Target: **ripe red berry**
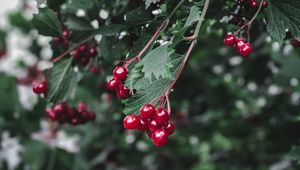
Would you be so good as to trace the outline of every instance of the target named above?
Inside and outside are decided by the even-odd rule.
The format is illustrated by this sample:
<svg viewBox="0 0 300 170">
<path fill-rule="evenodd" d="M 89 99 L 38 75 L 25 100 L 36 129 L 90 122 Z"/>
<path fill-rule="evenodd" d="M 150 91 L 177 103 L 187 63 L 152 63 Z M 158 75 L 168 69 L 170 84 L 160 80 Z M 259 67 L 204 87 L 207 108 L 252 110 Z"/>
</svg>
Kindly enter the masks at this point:
<svg viewBox="0 0 300 170">
<path fill-rule="evenodd" d="M 143 131 L 149 130 L 148 129 L 148 122 L 147 121 L 140 118 L 140 124 L 138 128 L 138 130 Z"/>
<path fill-rule="evenodd" d="M 86 51 L 87 47 L 87 45 L 85 44 L 81 44 L 78 49 L 77 49 L 80 54 L 82 54 Z"/>
<path fill-rule="evenodd" d="M 120 85 L 117 90 L 117 96 L 121 99 L 126 99 L 126 98 L 130 97 L 130 90 L 126 87 L 124 85 Z"/>
<path fill-rule="evenodd" d="M 122 81 L 126 79 L 128 75 L 128 71 L 126 67 L 122 66 L 118 66 L 114 69 L 113 73 L 114 77 L 119 80 Z"/>
<path fill-rule="evenodd" d="M 89 120 L 95 120 L 96 118 L 96 113 L 94 112 L 89 112 Z"/>
<path fill-rule="evenodd" d="M 63 31 L 63 36 L 66 40 L 67 39 L 69 38 L 71 33 L 70 30 L 66 29 Z"/>
<path fill-rule="evenodd" d="M 84 102 L 78 102 L 76 108 L 78 112 L 82 112 L 87 111 L 88 107 L 86 103 Z"/>
<path fill-rule="evenodd" d="M 139 127 L 140 123 L 140 119 L 137 115 L 133 114 L 130 114 L 128 115 L 124 118 L 123 123 L 124 128 L 129 129 L 137 129 Z"/>
<path fill-rule="evenodd" d="M 56 113 L 52 108 L 48 108 L 47 107 L 46 112 L 47 117 L 53 121 L 56 121 L 58 117 L 57 111 Z"/>
<path fill-rule="evenodd" d="M 45 93 L 43 94 L 47 93 L 48 89 L 47 84 L 47 82 L 41 82 L 37 80 L 33 81 L 32 85 L 33 91 L 34 93 L 38 94 Z"/>
<path fill-rule="evenodd" d="M 159 124 L 161 124 L 168 121 L 169 119 L 169 114 L 167 110 L 163 108 L 159 108 L 155 113 L 154 116 L 154 120 Z"/>
<path fill-rule="evenodd" d="M 164 128 L 168 134 L 168 135 L 172 135 L 174 133 L 175 129 L 174 123 L 171 121 L 167 122 L 164 126 Z"/>
<path fill-rule="evenodd" d="M 95 57 L 97 54 L 97 49 L 95 47 L 91 47 L 88 52 L 88 56 L 91 57 Z"/>
<path fill-rule="evenodd" d="M 235 45 L 236 41 L 236 39 L 235 35 L 231 34 L 227 34 L 224 39 L 224 45 L 230 46 Z"/>
<path fill-rule="evenodd" d="M 240 48 L 245 44 L 245 40 L 242 38 L 240 38 L 236 40 L 236 44 L 235 45 L 237 53 L 238 51 L 239 53 Z"/>
<path fill-rule="evenodd" d="M 168 135 L 166 131 L 167 130 L 162 129 L 158 129 L 154 131 L 152 135 L 152 140 L 155 145 L 159 147 L 163 146 L 167 143 L 168 139 Z"/>
<path fill-rule="evenodd" d="M 260 4 L 259 3 L 257 0 L 251 0 L 249 1 L 250 7 L 254 8 L 258 8 Z"/>
<path fill-rule="evenodd" d="M 77 117 L 73 118 L 72 118 L 69 123 L 73 126 L 76 126 L 80 124 L 80 119 Z"/>
<path fill-rule="evenodd" d="M 100 73 L 101 71 L 101 69 L 99 67 L 95 66 L 91 66 L 89 69 L 91 73 L 95 74 L 96 75 Z"/>
<path fill-rule="evenodd" d="M 82 56 L 79 55 L 81 55 L 79 51 L 77 50 L 73 50 L 71 53 L 71 55 L 74 61 L 75 60 L 80 60 L 78 59 Z"/>
<path fill-rule="evenodd" d="M 106 87 L 111 90 L 117 90 L 120 85 L 120 81 L 113 77 L 113 78 L 108 81 Z"/>
<path fill-rule="evenodd" d="M 64 101 L 63 103 L 59 103 L 54 106 L 53 109 L 55 112 L 60 114 L 64 114 L 68 113 L 68 107 L 66 103 Z"/>
<path fill-rule="evenodd" d="M 157 129 L 161 128 L 161 124 L 160 126 L 155 120 L 152 120 L 148 122 L 148 127 L 151 132 L 152 132 Z"/>
<path fill-rule="evenodd" d="M 253 49 L 250 43 L 248 43 L 244 44 L 239 50 L 239 53 L 244 57 L 245 57 L 249 55 L 253 52 Z"/>
<path fill-rule="evenodd" d="M 140 114 L 141 118 L 145 119 L 149 119 L 152 118 L 155 112 L 155 109 L 153 105 L 151 104 L 147 104 L 143 106 L 140 108 Z"/>
<path fill-rule="evenodd" d="M 262 4 L 262 8 L 267 8 L 268 6 L 268 2 L 265 0 L 263 0 Z"/>
</svg>

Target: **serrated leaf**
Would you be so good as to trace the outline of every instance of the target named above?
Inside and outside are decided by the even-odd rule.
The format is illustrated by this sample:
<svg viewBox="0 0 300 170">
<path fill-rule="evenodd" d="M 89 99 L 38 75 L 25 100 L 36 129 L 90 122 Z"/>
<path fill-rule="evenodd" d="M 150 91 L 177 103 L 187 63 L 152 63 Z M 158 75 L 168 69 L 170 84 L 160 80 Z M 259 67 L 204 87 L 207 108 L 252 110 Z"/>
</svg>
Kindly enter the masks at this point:
<svg viewBox="0 0 300 170">
<path fill-rule="evenodd" d="M 149 80 L 142 76 L 141 78 L 138 78 L 132 86 L 136 91 L 136 94 L 130 98 L 122 101 L 125 105 L 124 113 L 127 114 L 133 113 L 138 114 L 140 107 L 150 102 L 154 99 L 160 96 L 165 92 L 172 81 L 173 80 L 165 79 L 161 79 L 155 80 L 151 82 Z M 174 53 L 173 53 L 170 58 L 171 58 L 171 62 L 174 67 L 171 70 L 172 76 L 175 76 L 179 68 L 182 58 L 182 56 L 178 54 Z M 128 81 L 126 81 L 126 86 L 129 86 Z"/>
<path fill-rule="evenodd" d="M 130 11 L 125 15 L 126 17 L 126 24 L 123 26 L 126 28 L 141 24 L 146 24 L 144 23 L 152 22 L 153 20 L 151 16 L 151 11 L 149 10 L 147 10 L 142 6 L 139 7 Z"/>
<path fill-rule="evenodd" d="M 271 0 L 270 4 L 266 10 L 265 11 L 265 17 L 267 21 L 267 29 L 271 36 L 276 40 L 281 41 L 285 38 L 286 34 L 285 30 L 288 29 L 290 30 L 293 37 L 296 38 L 300 38 L 300 1 L 298 0 L 291 0 L 287 1 L 277 0 Z"/>
<path fill-rule="evenodd" d="M 154 4 L 160 1 L 161 0 L 145 0 L 146 8 L 148 8 L 151 4 L 152 2 Z"/>
<path fill-rule="evenodd" d="M 89 21 L 85 18 L 74 16 L 70 16 L 65 23 L 65 24 L 68 28 L 72 30 L 85 31 L 93 31 L 94 29 L 91 25 Z"/>
<path fill-rule="evenodd" d="M 54 65 L 51 69 L 49 73 L 48 80 L 48 88 L 47 99 L 51 102 L 55 103 L 59 101 L 63 101 L 67 99 L 68 95 L 68 92 L 70 92 L 70 88 L 72 87 L 74 83 L 73 78 L 75 76 L 75 72 L 73 71 L 73 67 L 71 66 L 72 60 L 70 59 L 64 59 Z"/>
<path fill-rule="evenodd" d="M 39 8 L 39 12 L 38 14 L 34 14 L 32 22 L 35 27 L 39 32 L 41 35 L 57 37 L 61 36 L 62 32 L 62 29 L 59 21 L 55 13 L 55 12 L 48 8 Z"/>
<path fill-rule="evenodd" d="M 193 6 L 190 10 L 189 16 L 188 17 L 184 25 L 184 28 L 191 26 L 192 24 L 199 20 L 200 16 L 200 11 L 199 7 L 195 6 Z"/>
<path fill-rule="evenodd" d="M 152 81 L 153 77 L 156 79 L 163 78 L 172 79 L 172 76 L 170 70 L 173 66 L 172 65 L 170 62 L 170 58 L 169 57 L 173 51 L 168 48 L 168 44 L 166 44 L 158 47 L 151 51 L 142 59 L 140 63 L 143 66 L 142 71 L 144 74 L 145 78 L 151 81 Z"/>
</svg>

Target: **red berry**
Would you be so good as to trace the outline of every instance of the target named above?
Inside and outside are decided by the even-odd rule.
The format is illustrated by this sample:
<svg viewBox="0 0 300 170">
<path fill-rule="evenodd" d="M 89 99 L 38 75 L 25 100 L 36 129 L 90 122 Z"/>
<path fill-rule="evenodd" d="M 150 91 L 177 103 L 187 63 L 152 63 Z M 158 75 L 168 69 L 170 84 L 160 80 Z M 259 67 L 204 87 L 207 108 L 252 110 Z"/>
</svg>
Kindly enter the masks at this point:
<svg viewBox="0 0 300 170">
<path fill-rule="evenodd" d="M 86 103 L 84 102 L 78 102 L 76 108 L 78 112 L 82 112 L 87 111 L 88 107 Z"/>
<path fill-rule="evenodd" d="M 262 4 L 262 8 L 267 8 L 268 6 L 268 2 L 265 0 L 263 0 Z"/>
<path fill-rule="evenodd" d="M 97 54 L 97 49 L 94 47 L 93 47 L 89 49 L 88 54 L 89 57 L 95 57 Z"/>
<path fill-rule="evenodd" d="M 240 38 L 236 40 L 236 44 L 235 45 L 237 53 L 238 51 L 239 53 L 240 48 L 245 44 L 245 40 L 242 38 Z"/>
<path fill-rule="evenodd" d="M 89 70 L 90 70 L 90 72 L 96 75 L 100 73 L 101 69 L 99 67 L 95 66 L 91 66 Z"/>
<path fill-rule="evenodd" d="M 77 117 L 74 118 L 70 120 L 72 121 L 69 122 L 72 126 L 76 126 L 80 124 L 80 119 Z"/>
<path fill-rule="evenodd" d="M 147 104 L 143 106 L 140 108 L 140 114 L 141 118 L 145 119 L 149 119 L 152 118 L 155 112 L 155 109 L 153 105 L 151 104 Z"/>
<path fill-rule="evenodd" d="M 129 129 L 137 129 L 139 127 L 140 123 L 140 119 L 137 115 L 133 114 L 130 114 L 128 115 L 124 118 L 123 123 L 124 128 Z"/>
<path fill-rule="evenodd" d="M 159 124 L 161 124 L 168 121 L 169 119 L 169 114 L 167 110 L 163 108 L 159 108 L 154 115 L 154 120 Z"/>
<path fill-rule="evenodd" d="M 168 134 L 168 135 L 172 135 L 174 133 L 175 129 L 174 123 L 171 121 L 167 122 L 164 126 L 164 128 Z"/>
<path fill-rule="evenodd" d="M 94 112 L 89 112 L 89 120 L 95 120 L 96 118 L 96 113 Z"/>
<path fill-rule="evenodd" d="M 300 48 L 300 40 L 296 39 L 292 39 L 290 42 L 294 48 Z"/>
<path fill-rule="evenodd" d="M 57 44 L 61 44 L 64 43 L 64 39 L 60 37 L 54 37 L 53 39 L 53 43 Z"/>
<path fill-rule="evenodd" d="M 71 57 L 72 55 L 73 60 L 77 60 L 80 59 L 81 56 L 79 55 L 81 55 L 79 51 L 77 50 L 75 50 L 71 52 Z"/>
<path fill-rule="evenodd" d="M 142 131 L 146 131 L 148 128 L 148 122 L 140 118 L 140 124 L 138 128 L 138 130 Z"/>
<path fill-rule="evenodd" d="M 126 98 L 130 97 L 130 90 L 126 87 L 124 85 L 120 85 L 117 90 L 117 96 L 121 99 L 126 99 Z"/>
<path fill-rule="evenodd" d="M 58 118 L 58 122 L 61 124 L 63 124 L 67 122 L 68 120 L 68 118 L 66 114 L 62 114 L 58 115 L 59 117 Z"/>
<path fill-rule="evenodd" d="M 33 92 L 37 94 L 46 93 L 47 93 L 48 89 L 47 84 L 47 82 L 41 82 L 37 80 L 35 80 L 35 82 L 34 80 L 32 84 L 33 90 Z"/>
<path fill-rule="evenodd" d="M 63 31 L 63 36 L 66 40 L 67 39 L 70 37 L 70 32 L 71 34 L 70 30 L 66 29 Z"/>
<path fill-rule="evenodd" d="M 46 112 L 47 117 L 53 121 L 56 121 L 58 117 L 57 111 L 56 113 L 52 108 L 48 108 L 47 107 Z"/>
<path fill-rule="evenodd" d="M 245 44 L 240 48 L 239 53 L 244 57 L 248 56 L 249 55 L 253 52 L 253 49 L 250 43 L 247 43 Z"/>
<path fill-rule="evenodd" d="M 235 35 L 231 34 L 227 34 L 224 39 L 224 45 L 230 46 L 235 45 L 236 41 L 236 39 Z"/>
<path fill-rule="evenodd" d="M 60 114 L 64 114 L 68 113 L 68 108 L 67 104 L 63 102 L 64 103 L 59 103 L 54 106 L 53 108 L 55 112 Z"/>
<path fill-rule="evenodd" d="M 147 136 L 152 139 L 152 131 L 148 130 L 149 131 L 146 131 Z"/>
<path fill-rule="evenodd" d="M 152 135 L 152 140 L 155 145 L 159 147 L 163 146 L 167 143 L 168 139 L 168 135 L 166 131 L 167 130 L 162 129 L 158 129 L 154 131 Z"/>
<path fill-rule="evenodd" d="M 85 44 L 81 44 L 78 49 L 77 49 L 80 54 L 82 54 L 86 51 L 87 47 L 87 45 Z"/>
<path fill-rule="evenodd" d="M 257 0 L 251 0 L 249 1 L 250 7 L 254 8 L 258 8 L 260 4 L 259 3 Z"/>
<path fill-rule="evenodd" d="M 161 124 L 160 126 L 155 120 L 150 120 L 152 121 L 148 122 L 148 127 L 151 132 L 152 132 L 157 129 L 161 128 Z"/>
<path fill-rule="evenodd" d="M 114 69 L 113 73 L 114 77 L 119 80 L 122 81 L 126 79 L 128 75 L 128 71 L 126 67 L 122 66 L 118 66 Z"/>
<path fill-rule="evenodd" d="M 117 90 L 120 85 L 120 81 L 113 77 L 113 78 L 108 81 L 106 87 L 111 90 Z"/>
</svg>

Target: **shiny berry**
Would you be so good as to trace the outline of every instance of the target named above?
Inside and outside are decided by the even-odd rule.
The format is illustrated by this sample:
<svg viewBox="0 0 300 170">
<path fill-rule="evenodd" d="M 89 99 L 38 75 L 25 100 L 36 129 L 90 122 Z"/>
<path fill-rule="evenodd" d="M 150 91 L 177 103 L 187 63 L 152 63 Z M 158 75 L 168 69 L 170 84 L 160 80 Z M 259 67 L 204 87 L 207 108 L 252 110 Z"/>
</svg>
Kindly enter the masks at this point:
<svg viewBox="0 0 300 170">
<path fill-rule="evenodd" d="M 48 108 L 47 107 L 46 112 L 47 117 L 53 121 L 56 121 L 58 117 L 57 111 L 56 113 L 52 108 Z"/>
<path fill-rule="evenodd" d="M 145 119 L 149 119 L 152 118 L 155 112 L 155 109 L 153 105 L 151 104 L 147 104 L 143 106 L 140 108 L 140 114 L 141 118 Z"/>
<path fill-rule="evenodd" d="M 126 67 L 122 66 L 118 66 L 114 69 L 113 73 L 114 77 L 119 80 L 122 81 L 126 79 L 128 75 L 128 71 Z"/>
<path fill-rule="evenodd" d="M 124 85 L 120 85 L 117 90 L 117 96 L 121 99 L 126 99 L 126 98 L 130 97 L 130 90 L 126 87 Z"/>
<path fill-rule="evenodd" d="M 71 53 L 71 55 L 73 59 L 74 60 L 78 60 L 81 56 L 80 52 L 77 50 L 73 50 Z"/>
<path fill-rule="evenodd" d="M 152 135 L 152 140 L 155 145 L 159 147 L 163 146 L 167 143 L 168 139 L 168 134 L 166 130 L 162 129 L 158 129 L 154 131 Z"/>
<path fill-rule="evenodd" d="M 160 126 L 155 120 L 152 120 L 148 122 L 148 126 L 149 130 L 153 132 L 155 130 L 161 128 L 161 124 Z"/>
<path fill-rule="evenodd" d="M 224 39 L 224 45 L 230 46 L 235 45 L 236 41 L 236 39 L 235 35 L 231 34 L 227 34 Z"/>
<path fill-rule="evenodd" d="M 115 78 L 111 78 L 113 79 L 110 79 L 107 83 L 106 87 L 111 90 L 117 90 L 120 85 L 120 81 Z"/>
<path fill-rule="evenodd" d="M 237 52 L 239 52 L 240 48 L 246 43 L 244 39 L 242 38 L 240 38 L 236 40 L 236 44 L 235 45 Z"/>
<path fill-rule="evenodd" d="M 249 55 L 253 52 L 253 49 L 250 43 L 247 43 L 245 44 L 240 48 L 239 53 L 244 57 L 248 56 Z"/>
<path fill-rule="evenodd" d="M 43 94 L 47 93 L 48 89 L 47 84 L 47 82 L 41 82 L 37 80 L 35 81 L 33 81 L 32 86 L 33 92 L 37 94 L 38 94 L 45 93 Z"/>
<path fill-rule="evenodd" d="M 76 108 L 78 112 L 82 112 L 87 111 L 88 107 L 86 103 L 84 102 L 78 102 Z"/>
<path fill-rule="evenodd" d="M 82 54 L 83 53 L 86 51 L 87 47 L 87 45 L 85 44 L 81 44 L 78 49 L 78 52 Z"/>
<path fill-rule="evenodd" d="M 168 134 L 168 135 L 172 135 L 174 133 L 175 129 L 174 123 L 171 121 L 167 122 L 164 126 L 164 128 Z"/>
<path fill-rule="evenodd" d="M 63 102 L 64 103 L 59 103 L 54 106 L 53 108 L 56 113 L 64 114 L 68 113 L 68 108 L 67 104 Z"/>
<path fill-rule="evenodd" d="M 69 38 L 71 33 L 69 29 L 68 31 L 67 29 L 63 31 L 63 36 L 66 40 L 67 39 Z"/>
<path fill-rule="evenodd" d="M 137 115 L 133 114 L 130 114 L 128 115 L 124 118 L 123 123 L 124 128 L 129 129 L 137 129 L 139 127 L 140 123 L 140 119 Z"/>
<path fill-rule="evenodd" d="M 74 118 L 70 120 L 72 121 L 68 122 L 73 126 L 76 126 L 80 124 L 81 121 L 79 121 L 81 120 L 77 117 Z"/>
<path fill-rule="evenodd" d="M 96 118 L 96 113 L 94 112 L 89 112 L 89 120 L 95 120 Z"/>
<path fill-rule="evenodd" d="M 97 54 L 97 49 L 94 47 L 93 47 L 89 49 L 88 53 L 89 57 L 95 57 Z"/>
<path fill-rule="evenodd" d="M 259 3 L 257 0 L 251 0 L 249 1 L 250 7 L 254 8 L 258 8 L 260 4 Z"/>
<path fill-rule="evenodd" d="M 147 121 L 140 118 L 140 124 L 138 128 L 138 130 L 143 131 L 149 130 L 148 129 L 148 122 Z"/>
<path fill-rule="evenodd" d="M 265 0 L 263 0 L 262 4 L 262 8 L 267 8 L 268 6 L 268 2 Z"/>
<path fill-rule="evenodd" d="M 159 124 L 161 124 L 168 121 L 169 119 L 169 114 L 167 110 L 163 108 L 159 108 L 155 113 L 154 116 L 154 120 Z"/>
</svg>

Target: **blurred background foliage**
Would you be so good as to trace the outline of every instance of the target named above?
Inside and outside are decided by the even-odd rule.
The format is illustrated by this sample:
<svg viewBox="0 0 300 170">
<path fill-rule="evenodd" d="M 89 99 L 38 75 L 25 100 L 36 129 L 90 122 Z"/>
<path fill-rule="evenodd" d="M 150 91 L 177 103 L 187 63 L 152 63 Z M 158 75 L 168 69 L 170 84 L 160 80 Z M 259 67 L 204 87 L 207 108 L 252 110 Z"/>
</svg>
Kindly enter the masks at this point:
<svg viewBox="0 0 300 170">
<path fill-rule="evenodd" d="M 97 120 L 77 127 L 68 125 L 60 126 L 54 125 L 45 118 L 44 109 L 48 105 L 44 98 L 34 95 L 31 90 L 31 81 L 36 75 L 36 70 L 41 71 L 49 64 L 48 60 L 64 51 L 51 43 L 51 38 L 38 35 L 31 22 L 32 14 L 37 10 L 35 0 L 15 1 L 15 7 L 1 15 L 0 36 L 0 51 L 6 51 L 0 58 L 0 144 L 0 169 L 59 170 L 94 170 L 104 169 L 111 170 L 118 169 L 139 170 L 144 169 L 155 170 L 164 169 L 180 170 L 184 169 L 199 170 L 296 170 L 300 168 L 298 162 L 300 157 L 299 136 L 296 131 L 300 129 L 299 115 L 300 101 L 300 86 L 299 81 L 300 69 L 299 46 L 288 34 L 284 42 L 273 41 L 266 31 L 263 15 L 259 17 L 252 27 L 251 38 L 255 51 L 249 58 L 240 58 L 233 49 L 224 47 L 222 39 L 227 32 L 234 31 L 237 27 L 220 20 L 233 10 L 235 2 L 215 1 L 209 10 L 208 18 L 201 30 L 198 42 L 182 75 L 171 94 L 172 118 L 176 126 L 176 131 L 164 148 L 156 148 L 145 135 L 137 132 L 125 131 L 122 126 L 123 115 L 121 102 L 111 93 L 105 89 L 106 78 L 111 72 L 117 61 L 124 58 L 139 34 L 143 34 L 138 26 L 128 28 L 128 33 L 121 38 L 115 35 L 103 36 L 99 44 L 100 53 L 95 62 L 102 68 L 100 74 L 93 74 L 84 68 L 79 68 L 79 81 L 75 90 L 68 102 L 71 106 L 80 101 L 88 102 L 90 109 L 97 113 Z M 68 1 L 48 1 L 48 6 L 55 11 L 59 11 L 63 16 L 62 20 L 68 28 L 76 28 L 78 15 L 85 14 L 83 18 L 88 22 L 97 21 L 99 28 L 107 22 L 116 24 L 114 29 L 124 23 L 124 15 L 131 12 L 129 25 L 144 22 L 151 22 L 146 14 L 158 8 L 164 11 L 174 8 L 178 1 L 168 1 L 159 7 L 152 5 L 145 11 L 144 1 L 136 0 L 113 1 L 89 0 L 76 0 Z M 171 23 L 179 27 L 188 14 L 188 4 L 178 11 L 175 18 Z M 72 31 L 76 33 L 71 39 L 75 42 L 91 34 L 88 26 L 81 29 Z M 178 52 L 185 50 L 185 44 L 179 44 Z M 149 28 L 149 33 L 154 32 L 154 26 Z M 225 10 L 216 10 L 221 4 Z M 102 19 L 105 14 L 109 14 L 107 19 Z M 37 0 L 37 3 L 42 4 L 44 0 Z M 172 32 L 166 32 L 166 37 Z"/>
</svg>

